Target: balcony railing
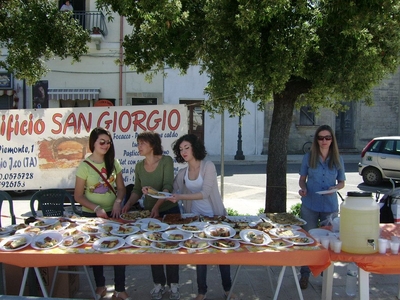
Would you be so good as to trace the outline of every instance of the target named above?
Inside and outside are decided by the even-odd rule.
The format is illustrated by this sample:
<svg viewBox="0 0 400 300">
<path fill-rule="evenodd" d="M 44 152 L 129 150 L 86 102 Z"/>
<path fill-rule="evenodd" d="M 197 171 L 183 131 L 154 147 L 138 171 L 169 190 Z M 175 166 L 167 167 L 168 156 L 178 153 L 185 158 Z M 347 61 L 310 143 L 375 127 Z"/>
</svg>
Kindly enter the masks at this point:
<svg viewBox="0 0 400 300">
<path fill-rule="evenodd" d="M 75 11 L 73 14 L 74 18 L 77 19 L 84 29 L 88 30 L 90 34 L 100 34 L 104 37 L 105 36 L 107 36 L 108 32 L 105 20 L 105 16 L 102 12 L 94 11 L 96 12 L 86 11 Z"/>
</svg>

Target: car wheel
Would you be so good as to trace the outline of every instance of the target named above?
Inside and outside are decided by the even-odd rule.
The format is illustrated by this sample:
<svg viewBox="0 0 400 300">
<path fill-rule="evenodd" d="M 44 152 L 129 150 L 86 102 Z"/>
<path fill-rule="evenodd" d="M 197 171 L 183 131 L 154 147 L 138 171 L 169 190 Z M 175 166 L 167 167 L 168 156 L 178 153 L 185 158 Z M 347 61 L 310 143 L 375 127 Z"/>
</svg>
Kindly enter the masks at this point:
<svg viewBox="0 0 400 300">
<path fill-rule="evenodd" d="M 363 181 L 368 185 L 374 186 L 379 185 L 382 181 L 382 175 L 380 171 L 378 169 L 374 168 L 366 168 L 363 172 Z"/>
</svg>

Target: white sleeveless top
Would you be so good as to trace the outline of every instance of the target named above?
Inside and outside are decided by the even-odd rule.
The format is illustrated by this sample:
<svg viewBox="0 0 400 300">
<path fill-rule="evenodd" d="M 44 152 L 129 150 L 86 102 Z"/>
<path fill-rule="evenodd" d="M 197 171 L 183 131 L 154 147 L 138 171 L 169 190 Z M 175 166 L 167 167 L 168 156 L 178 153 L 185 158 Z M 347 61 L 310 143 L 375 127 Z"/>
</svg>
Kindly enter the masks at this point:
<svg viewBox="0 0 400 300">
<path fill-rule="evenodd" d="M 204 199 L 200 200 L 191 200 L 192 207 L 191 208 L 191 212 L 193 213 L 211 217 L 214 215 L 210 201 L 207 199 Z M 203 183 L 203 179 L 200 173 L 198 177 L 198 178 L 194 180 L 190 180 L 188 176 L 188 168 L 187 168 L 185 173 L 185 177 L 184 177 L 186 188 L 193 193 L 197 193 L 202 191 Z"/>
</svg>

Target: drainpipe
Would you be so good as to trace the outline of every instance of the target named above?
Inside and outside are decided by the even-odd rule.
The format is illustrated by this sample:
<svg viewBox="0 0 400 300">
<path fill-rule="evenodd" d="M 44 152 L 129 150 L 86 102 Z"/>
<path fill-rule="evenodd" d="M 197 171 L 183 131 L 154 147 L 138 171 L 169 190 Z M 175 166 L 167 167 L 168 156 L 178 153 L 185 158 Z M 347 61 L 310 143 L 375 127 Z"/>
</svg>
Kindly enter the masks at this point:
<svg viewBox="0 0 400 300">
<path fill-rule="evenodd" d="M 123 90 L 123 48 L 122 44 L 124 35 L 123 30 L 124 17 L 122 16 L 120 16 L 120 49 L 119 58 L 120 62 L 119 67 L 119 106 L 123 106 L 123 94 L 122 96 Z"/>
</svg>

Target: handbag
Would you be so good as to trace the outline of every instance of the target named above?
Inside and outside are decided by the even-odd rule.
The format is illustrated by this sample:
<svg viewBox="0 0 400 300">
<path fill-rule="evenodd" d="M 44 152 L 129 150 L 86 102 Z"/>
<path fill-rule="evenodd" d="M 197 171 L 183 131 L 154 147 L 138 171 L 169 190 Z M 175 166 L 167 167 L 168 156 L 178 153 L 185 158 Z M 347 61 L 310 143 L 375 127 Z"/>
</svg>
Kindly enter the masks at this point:
<svg viewBox="0 0 400 300">
<path fill-rule="evenodd" d="M 83 161 L 88 164 L 90 166 L 100 175 L 103 180 L 114 194 L 115 194 L 116 197 L 117 195 L 117 194 L 114 188 L 115 187 L 112 187 L 108 180 L 104 177 L 104 176 L 93 164 L 86 160 Z"/>
<path fill-rule="evenodd" d="M 392 196 L 390 195 L 383 195 L 385 196 L 381 199 L 381 202 L 383 202 L 383 205 L 380 209 L 380 223 L 394 223 L 394 218 L 393 213 L 391 208 L 392 202 Z M 384 203 L 383 201 L 382 200 L 384 200 Z"/>
</svg>

